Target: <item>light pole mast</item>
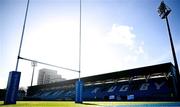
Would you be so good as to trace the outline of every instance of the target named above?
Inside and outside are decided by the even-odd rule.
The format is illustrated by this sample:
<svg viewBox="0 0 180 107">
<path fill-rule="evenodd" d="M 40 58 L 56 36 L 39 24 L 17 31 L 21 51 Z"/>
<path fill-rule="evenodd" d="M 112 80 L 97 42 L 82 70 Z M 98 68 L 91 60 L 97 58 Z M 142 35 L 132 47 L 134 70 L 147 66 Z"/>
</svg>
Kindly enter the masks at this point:
<svg viewBox="0 0 180 107">
<path fill-rule="evenodd" d="M 37 62 L 36 61 L 32 61 L 31 64 L 33 68 L 32 76 L 31 83 L 31 87 L 33 83 L 34 74 L 35 68 L 37 66 Z"/>
<path fill-rule="evenodd" d="M 180 83 L 179 85 L 180 81 L 180 77 L 178 64 L 177 60 L 174 46 L 172 38 L 169 24 L 168 17 L 168 16 L 171 11 L 171 9 L 163 2 L 165 1 L 161 1 L 161 3 L 159 7 L 158 8 L 158 13 L 161 18 L 161 19 L 165 19 L 167 26 L 169 36 L 171 48 L 172 50 L 173 58 L 176 71 L 175 70 L 175 75 L 177 90 L 177 94 L 179 100 L 180 97 L 180 85 L 179 87 Z"/>
</svg>

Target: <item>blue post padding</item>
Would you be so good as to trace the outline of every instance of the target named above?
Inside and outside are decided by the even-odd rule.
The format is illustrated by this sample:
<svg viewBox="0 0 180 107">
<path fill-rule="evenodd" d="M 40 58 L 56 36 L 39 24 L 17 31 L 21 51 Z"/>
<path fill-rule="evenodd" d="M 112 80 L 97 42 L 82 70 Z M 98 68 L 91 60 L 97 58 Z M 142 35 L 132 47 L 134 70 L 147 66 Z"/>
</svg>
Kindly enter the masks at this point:
<svg viewBox="0 0 180 107">
<path fill-rule="evenodd" d="M 79 80 L 77 80 L 76 83 L 75 88 L 76 90 L 75 103 L 82 103 L 83 101 L 83 95 L 82 97 L 83 93 L 83 82 Z"/>
<path fill-rule="evenodd" d="M 6 90 L 6 94 L 4 102 L 4 104 L 16 104 L 16 99 L 18 91 L 20 79 L 21 73 L 22 72 L 12 71 L 9 73 L 9 76 Z"/>
</svg>

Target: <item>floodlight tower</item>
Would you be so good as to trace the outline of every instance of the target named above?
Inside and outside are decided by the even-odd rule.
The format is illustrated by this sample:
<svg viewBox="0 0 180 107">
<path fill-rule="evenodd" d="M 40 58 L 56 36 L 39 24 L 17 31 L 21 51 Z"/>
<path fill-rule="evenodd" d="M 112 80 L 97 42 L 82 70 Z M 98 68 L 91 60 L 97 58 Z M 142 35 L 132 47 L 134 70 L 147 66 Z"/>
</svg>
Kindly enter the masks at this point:
<svg viewBox="0 0 180 107">
<path fill-rule="evenodd" d="M 31 64 L 31 65 L 33 68 L 32 76 L 31 83 L 31 87 L 33 83 L 34 74 L 35 68 L 37 66 L 37 62 L 36 61 L 32 61 Z"/>
<path fill-rule="evenodd" d="M 158 13 L 161 18 L 161 19 L 165 19 L 167 26 L 169 36 L 171 48 L 172 50 L 173 58 L 176 71 L 175 72 L 175 78 L 174 79 L 176 80 L 177 92 L 178 100 L 180 97 L 180 85 L 179 87 L 180 83 L 179 85 L 180 81 L 178 80 L 180 80 L 180 76 L 179 71 L 178 64 L 177 60 L 174 46 L 172 38 L 169 24 L 168 17 L 168 16 L 171 11 L 171 9 L 163 2 L 165 1 L 161 1 L 160 6 L 158 8 Z"/>
</svg>

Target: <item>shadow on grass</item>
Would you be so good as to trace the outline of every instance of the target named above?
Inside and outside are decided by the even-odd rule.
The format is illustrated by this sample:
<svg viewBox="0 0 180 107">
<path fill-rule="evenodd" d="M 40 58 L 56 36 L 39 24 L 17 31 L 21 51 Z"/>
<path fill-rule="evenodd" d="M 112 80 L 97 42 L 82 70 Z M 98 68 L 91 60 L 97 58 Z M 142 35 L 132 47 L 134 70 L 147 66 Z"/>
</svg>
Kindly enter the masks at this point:
<svg viewBox="0 0 180 107">
<path fill-rule="evenodd" d="M 84 105 L 97 105 L 99 104 L 87 103 L 81 103 Z"/>
<path fill-rule="evenodd" d="M 0 104 L 0 107 L 3 106 L 3 107 L 6 106 L 12 106 L 16 104 Z"/>
</svg>

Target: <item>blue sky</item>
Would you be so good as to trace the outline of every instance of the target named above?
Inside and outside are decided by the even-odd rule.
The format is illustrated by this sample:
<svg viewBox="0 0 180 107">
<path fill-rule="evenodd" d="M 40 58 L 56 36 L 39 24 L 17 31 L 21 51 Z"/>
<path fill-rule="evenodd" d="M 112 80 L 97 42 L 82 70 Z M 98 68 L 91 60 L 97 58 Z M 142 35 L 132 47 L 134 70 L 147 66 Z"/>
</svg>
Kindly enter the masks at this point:
<svg viewBox="0 0 180 107">
<path fill-rule="evenodd" d="M 157 13 L 157 8 L 160 4 L 160 0 L 82 0 L 82 67 L 81 65 L 82 76 L 86 76 L 100 74 L 145 66 L 168 62 L 173 62 L 171 52 L 167 30 L 165 21 L 160 18 Z M 21 56 L 24 57 L 37 60 L 44 62 L 78 70 L 78 57 L 79 27 L 79 0 L 30 0 L 30 4 L 22 49 Z M 7 83 L 8 75 L 9 71 L 13 71 L 15 69 L 16 61 L 23 23 L 26 5 L 27 0 L 1 0 L 0 3 L 0 67 L 0 88 L 5 88 Z M 172 10 L 169 16 L 170 25 L 178 60 L 180 62 L 180 23 L 178 19 L 180 19 L 180 6 L 179 8 L 180 1 L 176 0 L 165 0 L 165 2 Z M 20 86 L 29 86 L 31 78 L 32 70 L 31 63 L 26 61 L 20 60 L 19 66 L 18 70 L 22 72 Z M 64 70 L 46 66 L 38 64 L 35 72 L 34 86 L 36 83 L 38 70 L 42 68 L 47 68 L 56 70 L 65 78 L 69 79 L 78 77 L 78 74 Z"/>
</svg>

